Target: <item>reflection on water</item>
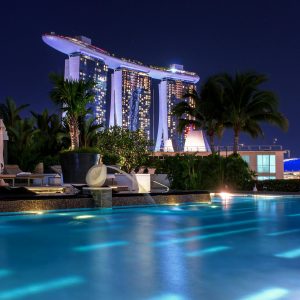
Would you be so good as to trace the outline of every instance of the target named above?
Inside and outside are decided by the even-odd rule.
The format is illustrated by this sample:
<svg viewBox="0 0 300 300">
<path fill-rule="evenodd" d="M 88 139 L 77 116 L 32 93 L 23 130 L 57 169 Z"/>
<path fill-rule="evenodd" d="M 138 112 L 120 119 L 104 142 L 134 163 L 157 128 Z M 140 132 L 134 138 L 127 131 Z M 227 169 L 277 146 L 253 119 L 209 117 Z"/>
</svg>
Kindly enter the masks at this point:
<svg viewBox="0 0 300 300">
<path fill-rule="evenodd" d="M 104 215 L 95 210 L 87 210 L 37 215 L 15 215 L 0 218 L 0 299 L 109 299 L 151 300 L 230 299 L 238 300 L 299 299 L 300 255 L 300 198 L 290 197 L 251 197 L 222 195 L 225 197 L 215 197 L 211 205 L 198 204 L 113 210 L 111 214 Z"/>
</svg>

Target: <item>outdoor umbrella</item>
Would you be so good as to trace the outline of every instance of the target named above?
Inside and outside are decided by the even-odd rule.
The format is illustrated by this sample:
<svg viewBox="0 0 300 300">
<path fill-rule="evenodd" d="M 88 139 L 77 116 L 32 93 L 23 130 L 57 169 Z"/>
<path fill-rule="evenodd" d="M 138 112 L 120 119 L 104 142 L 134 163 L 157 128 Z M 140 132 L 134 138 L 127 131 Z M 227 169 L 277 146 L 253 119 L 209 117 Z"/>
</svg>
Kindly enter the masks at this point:
<svg viewBox="0 0 300 300">
<path fill-rule="evenodd" d="M 2 173 L 4 166 L 4 154 L 3 156 L 4 148 L 4 138 L 6 138 L 7 132 L 6 134 L 6 129 L 4 123 L 2 119 L 0 119 L 0 173 Z M 0 186 L 3 185 L 8 185 L 3 181 L 5 180 L 0 179 Z"/>
</svg>

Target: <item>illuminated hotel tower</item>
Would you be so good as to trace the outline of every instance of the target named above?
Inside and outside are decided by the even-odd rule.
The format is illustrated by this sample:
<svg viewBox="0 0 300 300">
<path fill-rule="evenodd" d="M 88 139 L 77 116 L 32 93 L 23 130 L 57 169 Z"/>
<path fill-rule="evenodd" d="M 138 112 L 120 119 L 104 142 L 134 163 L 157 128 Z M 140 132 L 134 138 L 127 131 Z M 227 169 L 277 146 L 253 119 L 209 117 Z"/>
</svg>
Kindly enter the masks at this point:
<svg viewBox="0 0 300 300">
<path fill-rule="evenodd" d="M 139 129 L 145 132 L 146 136 L 150 139 L 150 116 L 151 94 L 151 78 L 145 73 L 133 70 L 123 68 L 115 70 L 112 76 L 111 104 L 110 113 L 110 120 L 109 125 L 112 126 L 117 125 L 130 130 L 135 131 Z"/>
<path fill-rule="evenodd" d="M 159 87 L 159 114 L 152 119 L 158 122 L 158 128 L 155 146 L 155 151 L 160 151 L 162 147 L 169 147 L 177 151 L 183 150 L 184 134 L 177 133 L 176 129 L 177 123 L 176 117 L 172 116 L 172 109 L 176 103 L 180 101 L 183 94 L 187 91 L 191 90 L 199 80 L 199 76 L 192 72 L 185 71 L 181 65 L 173 65 L 169 68 L 151 66 L 147 66 L 139 62 L 123 58 L 119 58 L 108 52 L 91 44 L 91 40 L 85 37 L 78 37 L 74 38 L 50 33 L 42 36 L 44 42 L 55 49 L 68 55 L 65 65 L 65 78 L 72 79 L 82 79 L 93 78 L 96 82 L 96 95 L 93 107 L 95 116 L 100 123 L 107 125 L 105 115 L 108 110 L 107 99 L 107 73 L 108 69 L 112 70 L 111 79 L 111 92 L 109 126 L 117 125 L 131 130 L 142 129 L 150 139 L 150 128 L 154 127 L 150 120 L 150 106 L 153 105 L 153 96 L 151 93 L 152 79 L 160 80 Z"/>
<path fill-rule="evenodd" d="M 181 133 L 177 131 L 178 121 L 178 117 L 173 115 L 172 111 L 175 105 L 182 101 L 185 93 L 192 92 L 196 88 L 194 83 L 178 80 L 166 79 L 161 81 L 159 85 L 159 94 L 160 98 L 159 105 L 159 114 L 160 116 L 158 126 L 158 131 L 155 148 L 155 151 L 160 151 L 160 149 L 164 149 L 164 151 L 183 151 L 185 138 L 185 132 Z M 193 106 L 192 99 L 185 99 L 185 101 L 188 101 L 191 106 Z M 182 66 L 176 65 L 177 68 L 182 69 L 184 68 Z"/>
<path fill-rule="evenodd" d="M 75 53 L 70 53 L 69 58 L 65 60 L 65 74 L 64 72 L 65 79 L 74 80 L 80 80 L 78 79 L 87 80 L 91 80 L 95 81 L 94 96 L 95 94 L 94 101 L 90 106 L 92 110 L 93 116 L 96 120 L 97 124 L 102 124 L 106 126 L 107 91 L 107 76 L 108 68 L 106 64 L 100 59 L 95 58 L 78 52 L 73 52 Z M 87 43 L 91 43 L 90 39 L 83 37 L 76 37 Z"/>
</svg>

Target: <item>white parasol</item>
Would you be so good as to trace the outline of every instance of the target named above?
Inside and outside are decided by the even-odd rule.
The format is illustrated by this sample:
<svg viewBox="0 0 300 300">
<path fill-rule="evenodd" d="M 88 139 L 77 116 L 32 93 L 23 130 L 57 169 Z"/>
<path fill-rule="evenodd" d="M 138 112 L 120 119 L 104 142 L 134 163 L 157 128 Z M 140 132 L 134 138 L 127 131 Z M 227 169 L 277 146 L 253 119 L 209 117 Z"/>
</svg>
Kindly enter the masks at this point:
<svg viewBox="0 0 300 300">
<path fill-rule="evenodd" d="M 4 165 L 4 154 L 3 156 L 4 148 L 4 138 L 5 140 L 9 139 L 7 137 L 6 129 L 4 123 L 2 119 L 0 119 L 0 173 L 4 172 L 3 171 Z M 4 181 L 5 180 L 0 179 L 0 186 L 7 185 Z"/>
</svg>

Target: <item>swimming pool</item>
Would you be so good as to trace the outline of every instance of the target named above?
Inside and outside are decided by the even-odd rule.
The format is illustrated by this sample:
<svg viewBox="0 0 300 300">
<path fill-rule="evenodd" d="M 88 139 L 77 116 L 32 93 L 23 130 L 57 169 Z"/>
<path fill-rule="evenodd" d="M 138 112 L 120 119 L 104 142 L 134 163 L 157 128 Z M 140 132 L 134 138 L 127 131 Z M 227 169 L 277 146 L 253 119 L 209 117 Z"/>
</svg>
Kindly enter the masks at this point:
<svg viewBox="0 0 300 300">
<path fill-rule="evenodd" d="M 104 213 L 94 210 L 86 210 L 25 215 L 13 214 L 0 217 L 0 299 L 119 299 L 174 300 L 203 299 L 216 300 L 223 299 L 251 300 L 300 299 L 300 197 L 248 196 L 222 197 L 215 197 L 212 204 L 200 204 L 114 209 L 112 213 Z"/>
</svg>

